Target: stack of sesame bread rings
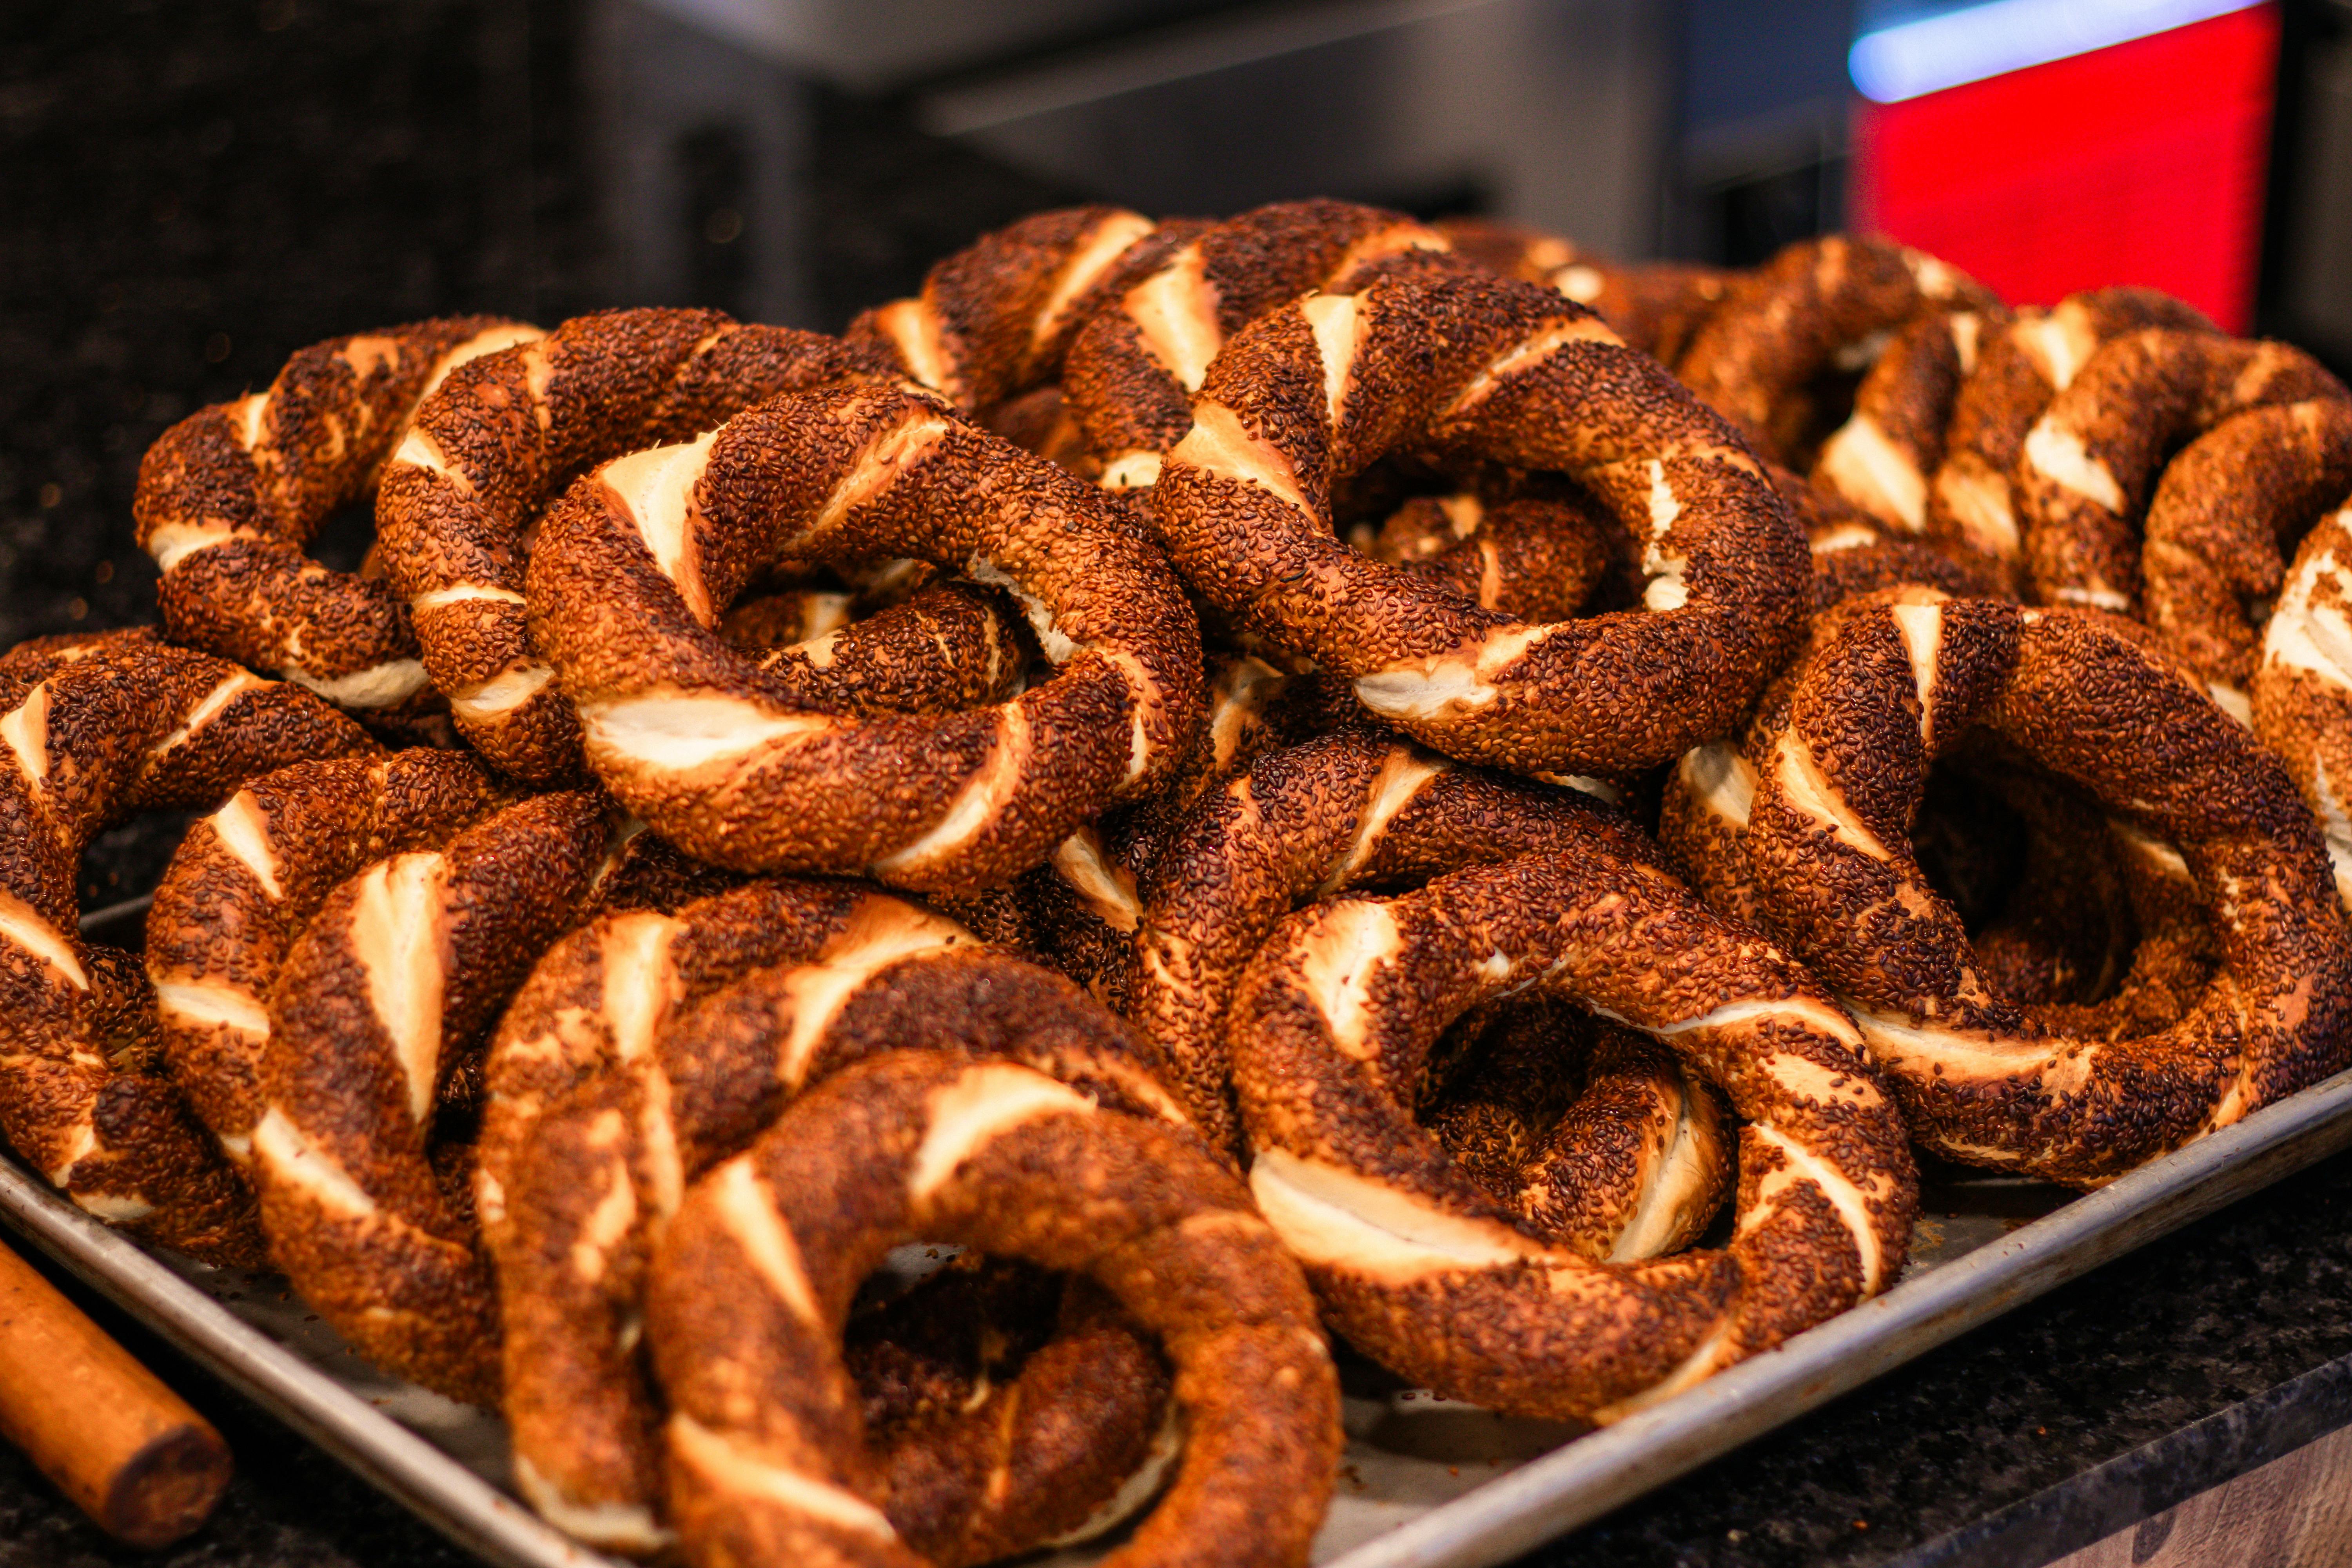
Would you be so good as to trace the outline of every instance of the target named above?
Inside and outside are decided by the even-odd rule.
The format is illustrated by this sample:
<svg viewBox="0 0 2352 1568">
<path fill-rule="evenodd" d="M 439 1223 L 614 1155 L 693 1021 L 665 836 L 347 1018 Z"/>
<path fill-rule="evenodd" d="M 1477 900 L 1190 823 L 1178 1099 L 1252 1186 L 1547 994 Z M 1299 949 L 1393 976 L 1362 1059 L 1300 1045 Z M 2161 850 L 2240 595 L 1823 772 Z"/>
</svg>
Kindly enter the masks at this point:
<svg viewBox="0 0 2352 1568">
<path fill-rule="evenodd" d="M 1917 1154 L 2089 1188 L 2343 1068 L 2352 1049 L 2352 394 L 2294 348 L 2229 338 L 2178 300 L 2122 287 L 2015 310 L 1939 261 L 1874 238 L 1808 240 L 1749 272 L 1608 263 L 1551 237 L 1308 200 L 1211 223 L 1095 207 L 1042 214 L 985 237 L 836 337 L 675 309 L 395 325 L 302 349 L 267 388 L 184 419 L 145 456 L 134 521 L 162 575 L 153 627 L 27 643 L 0 658 L 0 1135 L 89 1213 L 206 1262 L 273 1268 L 365 1358 L 509 1421 L 516 1489 L 551 1523 L 602 1550 L 703 1565 L 978 1563 L 1120 1530 L 1123 1565 L 1305 1563 L 1339 1466 L 1341 1361 L 1510 1415 L 1605 1425 L 1887 1289 L 1904 1273 L 1918 1198 Z M 79 857 L 99 831 L 159 811 L 194 814 L 132 954 L 79 935 Z M 373 546 L 352 574 L 311 558 L 313 536 L 351 508 L 373 508 Z"/>
</svg>

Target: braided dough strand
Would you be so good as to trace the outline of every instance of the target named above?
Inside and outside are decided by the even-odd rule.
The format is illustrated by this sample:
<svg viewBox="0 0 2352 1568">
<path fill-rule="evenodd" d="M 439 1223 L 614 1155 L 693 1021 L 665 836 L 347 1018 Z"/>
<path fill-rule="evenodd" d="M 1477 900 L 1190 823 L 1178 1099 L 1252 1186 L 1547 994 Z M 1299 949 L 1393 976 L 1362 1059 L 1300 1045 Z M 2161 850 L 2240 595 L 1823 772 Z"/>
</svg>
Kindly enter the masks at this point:
<svg viewBox="0 0 2352 1568">
<path fill-rule="evenodd" d="M 1802 389 L 1816 376 L 1848 361 L 1857 370 L 1870 363 L 1892 332 L 1923 311 L 1958 309 L 1998 310 L 1998 301 L 1979 285 L 1932 257 L 1881 239 L 1832 236 L 1789 245 L 1762 268 L 1734 280 L 1724 301 L 1697 331 L 1675 364 L 1675 372 L 1703 400 L 1732 420 L 1769 458 L 1798 462 L 1813 410 Z"/>
<path fill-rule="evenodd" d="M 1192 430 L 1172 452 L 1154 498 L 1163 537 L 1188 582 L 1254 636 L 1354 681 L 1358 698 L 1377 715 L 1442 752 L 1519 771 L 1612 776 L 1638 770 L 1731 724 L 1802 621 L 1807 570 L 1803 542 L 1767 478 L 1737 433 L 1583 308 L 1528 284 L 1469 276 L 1383 279 L 1357 295 L 1316 296 L 1267 313 L 1237 335 L 1219 357 L 1194 402 Z M 1643 564 L 1643 609 L 1534 625 L 1466 603 L 1444 585 L 1360 555 L 1331 534 L 1331 486 L 1391 449 L 1419 446 L 1573 478 L 1611 513 Z"/>
<path fill-rule="evenodd" d="M 1045 860 L 1071 830 L 1115 800 L 1145 795 L 1181 761 L 1198 717 L 1200 658 L 1197 626 L 1172 573 L 1084 481 L 959 420 L 928 396 L 860 388 L 789 395 L 748 412 L 698 442 L 632 455 L 586 478 L 551 512 L 530 571 L 532 632 L 580 711 L 590 764 L 629 807 L 690 854 L 739 869 L 865 871 L 897 886 L 949 890 L 990 887 Z M 853 718 L 815 708 L 726 644 L 713 629 L 721 611 L 766 564 L 908 554 L 1013 592 L 1055 672 L 1010 703 L 941 716 Z"/>
<path fill-rule="evenodd" d="M 2146 618 L 2168 647 L 2207 681 L 2217 701 L 2242 721 L 2249 714 L 2247 689 L 2257 664 L 2262 636 L 2254 612 L 2275 602 L 2285 582 L 2283 544 L 2305 533 L 2320 514 L 2352 490 L 2352 400 L 2325 399 L 2272 405 L 2229 417 L 2181 450 L 2166 468 L 2148 507 L 2141 554 Z"/>
<path fill-rule="evenodd" d="M 1916 1204 L 1916 1181 L 1901 1119 L 1865 1066 L 1859 1032 L 1817 981 L 1744 928 L 1721 920 L 1653 862 L 1596 849 L 1519 858 L 1454 873 L 1392 900 L 1332 900 L 1288 917 L 1244 975 L 1228 1028 L 1244 1119 L 1256 1153 L 1251 1185 L 1267 1218 L 1305 1264 L 1335 1327 L 1391 1370 L 1448 1394 L 1513 1413 L 1609 1421 L 1676 1392 L 1878 1291 L 1900 1275 Z M 1568 999 L 1656 1038 L 1726 1094 L 1741 1117 L 1738 1224 L 1730 1247 L 1631 1265 L 1597 1262 L 1535 1239 L 1511 1205 L 1485 1190 L 1411 1114 L 1431 1047 L 1453 1020 L 1484 1001 L 1521 993 Z"/>
<path fill-rule="evenodd" d="M 264 680 L 228 662 L 131 632 L 26 646 L 0 659 L 0 1131 L 16 1153 L 88 1211 L 157 1241 L 214 1260 L 252 1262 L 258 1247 L 248 1198 L 167 1077 L 111 1055 L 110 1021 L 128 1013 L 152 1030 L 155 1005 L 131 959 L 101 961 L 78 933 L 78 868 L 82 851 L 97 831 L 144 811 L 211 805 L 247 779 L 293 758 L 372 752 L 375 744 L 352 721 L 298 687 Z"/>
<path fill-rule="evenodd" d="M 878 1506 L 879 1479 L 837 1345 L 854 1292 L 893 1245 L 914 1240 L 955 1242 L 1092 1276 L 1160 1341 L 1172 1364 L 1187 1434 L 1184 1454 L 1160 1506 L 1107 1562 L 1126 1568 L 1182 1564 L 1300 1568 L 1328 1502 L 1340 1447 L 1338 1386 L 1305 1281 L 1236 1182 L 1182 1135 L 1139 1119 L 1104 1112 L 1081 1094 L 1024 1067 L 893 1053 L 839 1075 L 797 1102 L 753 1148 L 699 1182 L 665 1237 L 653 1269 L 646 1332 L 672 1411 L 666 1427 L 671 1509 L 689 1563 L 819 1562 L 914 1567 L 921 1563 Z"/>
<path fill-rule="evenodd" d="M 1087 321 L 1209 224 L 1193 219 L 1161 226 L 1139 214 L 1110 206 L 1089 206 L 1038 213 L 989 235 L 929 268 L 920 294 L 863 312 L 844 334 L 851 343 L 883 351 L 911 378 L 968 412 L 983 415 L 1057 376 L 1073 339 Z"/>
<path fill-rule="evenodd" d="M 1133 931 L 1129 1016 L 1170 1053 L 1196 1120 L 1220 1142 L 1234 1139 L 1230 1062 L 1226 1049 L 1227 1013 L 1244 970 L 1285 916 L 1301 904 L 1356 887 L 1431 876 L 1482 862 L 1598 843 L 1618 853 L 1638 853 L 1639 833 L 1585 797 L 1467 769 L 1382 733 L 1360 729 L 1316 738 L 1273 752 L 1201 799 L 1161 850 Z"/>
<path fill-rule="evenodd" d="M 1696 332 L 1723 302 L 1736 275 L 1722 269 L 1675 263 L 1622 264 L 1586 252 L 1569 240 L 1516 226 L 1476 219 L 1445 219 L 1435 226 L 1464 258 L 1507 276 L 1547 286 L 1598 312 L 1627 343 L 1670 365 L 1676 363 Z"/>
<path fill-rule="evenodd" d="M 367 491 L 420 401 L 461 364 L 540 335 L 536 328 L 488 316 L 430 321 L 330 340 L 296 353 L 263 393 L 201 410 L 166 431 L 143 457 L 133 507 L 137 541 L 163 570 L 160 609 L 166 636 L 297 682 L 354 711 L 395 715 L 413 708 L 428 685 L 405 615 L 382 584 L 320 567 L 303 553 L 313 533 L 335 509 Z"/>
</svg>

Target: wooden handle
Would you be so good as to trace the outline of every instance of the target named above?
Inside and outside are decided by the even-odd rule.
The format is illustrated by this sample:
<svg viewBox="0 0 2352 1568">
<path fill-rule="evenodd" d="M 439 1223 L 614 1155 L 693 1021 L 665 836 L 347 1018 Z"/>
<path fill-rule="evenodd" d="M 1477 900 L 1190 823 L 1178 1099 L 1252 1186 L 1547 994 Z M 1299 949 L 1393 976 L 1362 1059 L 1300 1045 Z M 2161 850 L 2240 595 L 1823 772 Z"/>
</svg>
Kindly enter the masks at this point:
<svg viewBox="0 0 2352 1568">
<path fill-rule="evenodd" d="M 232 1457 L 216 1431 L 5 1244 L 0 1244 L 0 1434 L 16 1446 L 103 1530 L 133 1546 L 158 1547 L 178 1540 L 204 1522 L 232 1473 Z"/>
</svg>

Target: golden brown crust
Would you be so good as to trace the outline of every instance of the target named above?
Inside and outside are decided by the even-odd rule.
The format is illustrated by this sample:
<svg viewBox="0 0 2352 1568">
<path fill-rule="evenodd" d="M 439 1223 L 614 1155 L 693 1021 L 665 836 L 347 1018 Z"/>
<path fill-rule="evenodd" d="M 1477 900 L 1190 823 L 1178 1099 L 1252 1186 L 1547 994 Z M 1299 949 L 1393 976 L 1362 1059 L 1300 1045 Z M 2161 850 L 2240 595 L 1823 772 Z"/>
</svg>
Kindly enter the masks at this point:
<svg viewBox="0 0 2352 1568">
<path fill-rule="evenodd" d="M 158 886 L 147 924 L 146 969 L 158 995 L 162 1049 L 196 1112 L 237 1165 L 248 1163 L 252 1131 L 263 1110 L 258 1079 L 269 1033 L 268 998 L 289 952 L 336 887 L 368 865 L 390 856 L 436 846 L 500 804 L 489 777 L 469 754 L 419 748 L 393 754 L 299 763 L 255 779 L 212 815 L 192 825 Z"/>
<path fill-rule="evenodd" d="M 1735 279 L 1727 296 L 1675 363 L 1676 374 L 1706 401 L 1738 426 L 1769 458 L 1801 463 L 1812 408 L 1801 393 L 1813 378 L 1833 368 L 1841 353 L 1864 353 L 1873 337 L 1893 331 L 1921 312 L 1952 308 L 1999 309 L 1995 299 L 1972 280 L 1930 257 L 1875 237 L 1832 236 L 1794 243 L 1756 271 Z"/>
<path fill-rule="evenodd" d="M 136 960 L 103 958 L 82 942 L 77 925 L 79 855 L 96 832 L 145 811 L 211 806 L 247 779 L 296 758 L 373 752 L 366 732 L 310 694 L 136 631 L 26 645 L 0 660 L 0 690 L 9 706 L 0 720 L 0 1129 L 17 1155 L 90 1212 L 156 1241 L 214 1261 L 254 1262 L 259 1249 L 249 1198 L 152 1053 L 105 1044 L 126 1027 L 152 1031 L 154 1002 L 137 979 Z"/>
<path fill-rule="evenodd" d="M 794 395 L 740 416 L 703 442 L 632 456 L 583 479 L 550 514 L 529 574 L 533 634 L 583 717 L 591 765 L 624 802 L 690 854 L 741 870 L 866 871 L 893 885 L 946 890 L 990 887 L 1043 861 L 1075 827 L 1116 800 L 1148 795 L 1180 760 L 1198 721 L 1199 647 L 1196 625 L 1172 572 L 1090 486 L 912 394 L 864 388 Z M 724 642 L 714 624 L 754 574 L 771 564 L 908 554 L 1013 591 L 1055 670 L 1008 703 L 940 716 L 854 718 L 823 710 Z"/>
<path fill-rule="evenodd" d="M 1738 275 L 1723 269 L 1673 262 L 1613 263 L 1565 239 L 1518 226 L 1478 219 L 1444 219 L 1435 226 L 1464 258 L 1501 274 L 1549 287 L 1598 312 L 1627 343 L 1670 365 L 1676 362 L 1693 336 L 1723 302 Z"/>
<path fill-rule="evenodd" d="M 1243 971 L 1284 917 L 1301 904 L 1356 887 L 1422 879 L 1486 861 L 1597 843 L 1638 853 L 1639 833 L 1587 795 L 1465 769 L 1377 730 L 1354 730 L 1326 735 L 1267 753 L 1201 798 L 1172 832 L 1150 878 L 1133 936 L 1129 1016 L 1170 1054 L 1196 1121 L 1222 1142 L 1234 1138 L 1226 1016 Z"/>
<path fill-rule="evenodd" d="M 1093 314 L 1070 345 L 1063 370 L 1064 396 L 1109 486 L 1130 489 L 1154 483 L 1161 458 L 1191 426 L 1188 404 L 1222 344 L 1260 313 L 1313 289 L 1350 292 L 1378 278 L 1459 270 L 1443 235 L 1400 214 L 1339 201 L 1319 199 L 1268 205 L 1207 228 L 1166 255 Z"/>
<path fill-rule="evenodd" d="M 1806 571 L 1801 538 L 1741 437 L 1647 358 L 1623 347 L 1591 313 L 1551 292 L 1486 275 L 1382 279 L 1355 296 L 1318 296 L 1266 313 L 1234 338 L 1194 398 L 1192 431 L 1172 453 L 1153 497 L 1161 535 L 1189 583 L 1251 635 L 1355 682 L 1359 698 L 1382 719 L 1448 754 L 1524 772 L 1615 775 L 1636 771 L 1734 721 L 1802 622 Z M 1328 515 L 1334 484 L 1400 447 L 1569 476 L 1607 510 L 1643 575 L 1643 609 L 1534 625 L 1478 608 L 1444 586 L 1360 555 L 1332 536 Z"/>
<path fill-rule="evenodd" d="M 2026 436 L 2011 481 L 2023 537 L 2023 563 L 2033 599 L 2136 616 L 2140 612 L 2140 524 L 2167 458 L 2185 441 L 2246 410 L 2318 399 L 2343 401 L 2352 395 L 2310 355 L 2283 343 L 2227 339 L 2202 332 L 2147 329 L 2110 340 L 2051 402 Z"/>
<path fill-rule="evenodd" d="M 436 847 L 381 859 L 337 887 L 285 957 L 269 996 L 269 1032 L 259 1071 L 262 1111 L 252 1135 L 253 1170 L 272 1258 L 311 1306 L 373 1362 L 456 1398 L 495 1403 L 498 1331 L 495 1298 L 463 1189 L 446 1191 L 433 1159 L 436 1113 L 454 1078 L 478 1057 L 479 1040 L 534 959 L 578 913 L 594 889 L 608 844 L 608 802 L 593 792 L 535 795 L 488 816 Z"/>
<path fill-rule="evenodd" d="M 687 1560 L 698 1564 L 762 1562 L 919 1564 L 887 1518 L 881 1474 L 837 1345 L 854 1291 L 893 1244 L 918 1239 L 945 1240 L 1091 1275 L 1160 1341 L 1172 1364 L 1187 1443 L 1168 1494 L 1112 1563 L 1301 1565 L 1329 1495 L 1340 1444 L 1337 1383 L 1305 1282 L 1236 1182 L 1181 1135 L 1139 1119 L 1105 1113 L 1053 1080 L 1018 1066 L 894 1053 L 843 1073 L 797 1102 L 751 1150 L 699 1182 L 662 1241 L 648 1295 L 646 1333 L 672 1411 L 667 1428 L 669 1502 Z M 789 1272 L 761 1261 L 787 1256 Z"/>
<path fill-rule="evenodd" d="M 2352 996 L 2352 938 L 2334 900 L 2318 831 L 2282 768 L 2135 626 L 2086 612 L 2040 610 L 1906 589 L 1852 605 L 1820 636 L 1777 710 L 1769 702 L 1748 736 L 1746 800 L 1687 760 L 1676 777 L 1736 837 L 1744 814 L 1745 863 L 1764 922 L 1848 998 L 1924 1143 L 1952 1158 L 2092 1186 L 2338 1068 Z M 1958 914 L 1921 875 L 1908 836 L 1930 758 L 1973 730 L 2078 787 L 2135 830 L 2139 854 L 2195 893 L 2221 965 L 2179 1021 L 2131 1038 L 1995 993 Z"/>
<path fill-rule="evenodd" d="M 1823 444 L 1811 473 L 1813 481 L 1872 516 L 1888 530 L 1914 535 L 1927 534 L 1929 478 L 1942 463 L 1946 431 L 1959 387 L 1975 367 L 1979 341 L 2006 324 L 2006 312 L 1990 305 L 1969 310 L 1929 310 L 1900 328 L 1864 377 L 1855 394 L 1852 416 Z"/>
<path fill-rule="evenodd" d="M 1012 399 L 1055 379 L 1079 329 L 1187 240 L 1211 226 L 1198 219 L 1157 224 L 1137 213 L 1105 205 L 1037 213 L 982 237 L 929 269 L 920 295 L 862 312 L 845 333 L 850 342 L 887 355 L 902 373 L 969 412 L 988 416 Z"/>
<path fill-rule="evenodd" d="M 789 881 L 759 882 L 663 916 L 643 912 L 599 919 L 551 949 L 509 1008 L 493 1047 L 477 1195 L 505 1308 L 505 1406 L 531 1500 L 556 1521 L 635 1552 L 657 1545 L 656 1408 L 630 1351 L 652 1234 L 676 1209 L 684 1184 L 757 1134 L 793 1096 L 845 1065 L 914 1039 L 941 1052 L 1019 1060 L 1078 1086 L 1102 1103 L 1182 1124 L 1158 1052 L 1058 976 L 980 946 L 956 923 L 860 883 Z M 1070 1417 L 1009 1392 L 966 1424 L 926 1434 L 903 1463 L 940 1489 L 971 1476 L 971 1455 L 1041 1457 Z M 1140 1441 L 1159 1417 L 1148 1389 L 1118 1371 L 1133 1364 L 1133 1344 L 1092 1324 L 1040 1366 L 1026 1398 L 1059 1380 L 1103 1383 L 1091 1415 L 1106 1454 Z M 1064 1466 L 1057 1489 L 926 1502 L 930 1515 L 961 1518 L 974 1542 L 1028 1532 L 1024 1545 L 1076 1521 L 1039 1516 L 1074 1506 L 1081 1518 L 1127 1474 L 1121 1468 L 1090 1492 Z"/>
<path fill-rule="evenodd" d="M 2352 651 L 2341 631 L 2352 616 L 2352 498 L 2321 519 L 2299 546 L 2264 632 L 2261 659 L 2252 685 L 2252 719 L 2255 733 L 2285 763 L 2289 773 L 2321 825 L 2340 902 L 2352 910 Z"/>
<path fill-rule="evenodd" d="M 296 353 L 264 393 L 203 409 L 167 430 L 143 457 L 133 508 L 138 542 L 163 569 L 159 606 L 166 636 L 309 687 L 356 711 L 397 722 L 419 718 L 429 693 L 404 606 L 383 583 L 320 567 L 303 553 L 311 535 L 334 510 L 368 490 L 426 390 L 466 359 L 539 334 L 521 323 L 480 316 L 436 320 L 329 340 Z"/>
<path fill-rule="evenodd" d="M 1905 584 L 1926 584 L 1958 596 L 2004 595 L 2001 574 L 1980 556 L 1947 548 L 1939 540 L 1917 538 L 1865 512 L 1842 496 L 1777 465 L 1767 465 L 1774 486 L 1804 531 L 1812 563 L 1811 609 L 1815 615 L 1858 595 Z"/>
<path fill-rule="evenodd" d="M 527 635 L 525 531 L 546 504 L 585 468 L 646 445 L 688 440 L 746 408 L 784 393 L 846 382 L 892 380 L 887 360 L 818 332 L 740 324 L 715 310 L 652 309 L 600 312 L 567 321 L 548 336 L 459 367 L 422 406 L 387 467 L 375 507 L 382 555 L 392 584 L 414 617 L 425 668 L 450 702 L 457 731 L 507 773 L 542 784 L 576 776 L 581 769 L 576 722 Z M 864 634 L 845 633 L 853 648 Z"/>
<path fill-rule="evenodd" d="M 2022 540 L 2010 482 L 2028 433 L 2055 394 L 2070 384 L 2104 341 L 2147 326 L 2210 333 L 2218 330 L 2195 309 L 2151 289 L 2112 288 L 2076 293 L 2049 310 L 2021 310 L 2001 330 L 1979 334 L 1977 363 L 1955 395 L 1942 460 L 1931 483 L 1927 507 L 1928 532 L 1954 551 L 1967 552 L 2014 572 Z"/>
<path fill-rule="evenodd" d="M 2257 664 L 2262 620 L 2284 584 L 2286 545 L 2305 534 L 2321 513 L 2352 490 L 2352 401 L 2326 399 L 2273 405 L 2229 417 L 2186 447 L 2168 464 L 2148 507 L 2141 554 L 2146 618 L 2166 645 L 2216 689 L 2217 697 L 2239 712 Z"/>
<path fill-rule="evenodd" d="M 1531 855 L 1451 874 L 1394 899 L 1332 899 L 1286 918 L 1243 977 L 1228 1028 L 1244 1120 L 1255 1152 L 1251 1185 L 1269 1220 L 1305 1263 L 1335 1327 L 1389 1368 L 1445 1394 L 1515 1413 L 1610 1421 L 1874 1295 L 1900 1275 L 1916 1205 L 1916 1180 L 1901 1120 L 1865 1065 L 1859 1033 L 1820 983 L 1748 930 L 1717 917 L 1646 854 L 1619 854 L 1598 845 L 1568 854 Z M 1570 1000 L 1652 1036 L 1726 1095 L 1741 1118 L 1738 1224 L 1729 1248 L 1631 1265 L 1597 1262 L 1537 1240 L 1515 1206 L 1482 1187 L 1411 1113 L 1433 1044 L 1467 1010 L 1505 994 Z"/>
</svg>

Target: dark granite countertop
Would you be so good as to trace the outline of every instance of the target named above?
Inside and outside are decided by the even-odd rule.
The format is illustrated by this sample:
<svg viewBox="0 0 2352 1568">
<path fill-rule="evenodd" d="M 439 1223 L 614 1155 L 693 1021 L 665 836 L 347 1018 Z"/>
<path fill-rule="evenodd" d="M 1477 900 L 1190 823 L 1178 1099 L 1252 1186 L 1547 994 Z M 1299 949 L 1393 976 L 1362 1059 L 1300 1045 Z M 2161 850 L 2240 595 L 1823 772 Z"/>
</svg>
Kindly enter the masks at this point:
<svg viewBox="0 0 2352 1568">
<path fill-rule="evenodd" d="M 0 646 L 34 634 L 139 622 L 152 615 L 153 573 L 130 542 L 129 501 L 140 452 L 167 424 L 198 405 L 266 383 L 288 351 L 330 333 L 443 311 L 499 309 L 545 321 L 616 300 L 595 220 L 594 142 L 578 94 L 577 6 L 551 0 L 349 0 L 332 6 L 303 0 L 88 0 L 69 7 L 16 6 L 0 23 Z M 1875 1563 L 2352 1351 L 2352 1157 L 2338 1157 L 2023 1309 L 1636 1503 L 1533 1560 L 1606 1565 Z M 82 1568 L 111 1563 L 215 1568 L 419 1568 L 464 1559 L 339 1466 L 110 1312 L 102 1315 L 230 1436 L 241 1471 L 217 1519 L 178 1549 L 145 1555 L 110 1546 L 12 1452 L 0 1446 L 0 1568 Z M 983 228 L 1066 195 L 919 135 L 889 105 L 811 93 L 814 325 L 908 289 L 929 258 Z M 168 852 L 173 824 L 121 832 L 91 861 L 86 893 L 95 902 L 143 883 Z M 737 268 L 701 268 L 720 305 Z"/>
</svg>

